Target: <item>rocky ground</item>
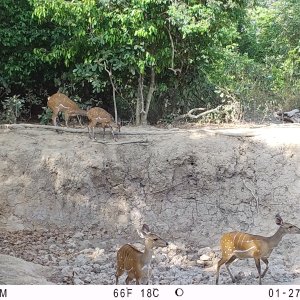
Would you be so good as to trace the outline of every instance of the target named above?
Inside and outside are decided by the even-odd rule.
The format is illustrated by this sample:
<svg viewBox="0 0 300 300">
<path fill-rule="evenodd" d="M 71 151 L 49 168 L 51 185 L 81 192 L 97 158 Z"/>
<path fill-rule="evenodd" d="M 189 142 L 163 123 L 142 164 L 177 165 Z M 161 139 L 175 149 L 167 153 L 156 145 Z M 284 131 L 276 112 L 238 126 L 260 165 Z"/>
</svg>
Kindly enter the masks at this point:
<svg viewBox="0 0 300 300">
<path fill-rule="evenodd" d="M 50 231 L 34 231 L 25 230 L 13 232 L 2 232 L 0 239 L 0 253 L 13 257 L 17 257 L 40 266 L 49 267 L 45 276 L 47 283 L 80 285 L 87 284 L 97 284 L 106 285 L 115 283 L 115 274 L 116 251 L 122 245 L 116 240 L 110 240 L 106 233 L 88 232 L 78 232 L 54 230 Z M 191 246 L 182 246 L 171 243 L 168 247 L 156 249 L 152 264 L 152 273 L 150 284 L 215 284 L 215 265 L 219 258 L 219 250 L 217 246 L 214 250 L 208 247 L 198 249 Z M 271 260 L 270 270 L 263 281 L 264 284 L 279 284 L 290 283 L 296 280 L 299 284 L 300 274 L 299 269 L 293 269 L 290 262 L 284 261 L 277 252 Z M 237 279 L 237 284 L 257 284 L 256 271 L 253 260 L 244 260 L 233 264 L 231 268 Z M 229 276 L 223 267 L 220 277 L 220 284 L 232 284 Z M 143 248 L 142 241 L 133 244 L 142 251 Z M 124 284 L 125 276 L 120 278 L 120 284 Z M 6 259 L 6 256 L 1 256 L 0 259 Z M 46 283 L 44 281 L 35 283 Z"/>
</svg>

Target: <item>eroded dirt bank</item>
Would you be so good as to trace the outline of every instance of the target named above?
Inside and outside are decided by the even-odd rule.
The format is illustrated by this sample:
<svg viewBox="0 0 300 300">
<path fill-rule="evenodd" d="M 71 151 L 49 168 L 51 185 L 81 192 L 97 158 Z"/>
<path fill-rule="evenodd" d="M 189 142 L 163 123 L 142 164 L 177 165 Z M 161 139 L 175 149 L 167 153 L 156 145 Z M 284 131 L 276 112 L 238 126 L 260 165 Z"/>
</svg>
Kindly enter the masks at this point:
<svg viewBox="0 0 300 300">
<path fill-rule="evenodd" d="M 98 143 L 89 140 L 86 134 L 72 133 L 59 134 L 55 131 L 42 129 L 0 129 L 0 218 L 1 238 L 0 253 L 18 257 L 42 265 L 54 268 L 49 280 L 56 283 L 95 284 L 110 284 L 114 282 L 115 250 L 124 242 L 141 242 L 135 230 L 145 223 L 170 242 L 170 247 L 158 250 L 154 260 L 153 283 L 170 284 L 174 283 L 195 284 L 210 284 L 214 282 L 214 265 L 218 256 L 218 240 L 224 231 L 241 230 L 264 235 L 271 235 L 277 230 L 273 217 L 278 211 L 286 221 L 300 226 L 299 208 L 300 178 L 300 128 L 288 126 L 270 126 L 262 128 L 251 129 L 205 130 L 201 129 L 185 130 L 170 130 L 123 128 L 122 132 L 131 135 L 122 135 L 116 144 L 107 136 L 107 143 Z M 293 282 L 300 277 L 299 236 L 287 236 L 271 256 L 270 270 L 263 283 Z M 235 262 L 231 270 L 239 276 L 239 283 L 257 283 L 254 261 Z M 224 269 L 221 273 L 221 283 L 232 283 Z"/>
</svg>

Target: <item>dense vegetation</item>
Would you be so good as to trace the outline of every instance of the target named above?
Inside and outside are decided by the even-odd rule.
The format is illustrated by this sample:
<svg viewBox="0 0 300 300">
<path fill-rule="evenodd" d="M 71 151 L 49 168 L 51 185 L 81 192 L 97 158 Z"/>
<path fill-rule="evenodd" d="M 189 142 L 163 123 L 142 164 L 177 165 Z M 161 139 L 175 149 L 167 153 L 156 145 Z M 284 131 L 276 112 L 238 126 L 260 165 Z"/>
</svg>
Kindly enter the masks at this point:
<svg viewBox="0 0 300 300">
<path fill-rule="evenodd" d="M 119 115 L 122 119 L 138 124 L 149 122 L 153 124 L 162 121 L 168 122 L 194 108 L 202 107 L 206 109 L 222 107 L 222 112 L 217 115 L 218 121 L 231 121 L 241 117 L 261 119 L 275 108 L 291 109 L 298 106 L 300 85 L 300 0 L 258 1 L 234 0 L 37 0 L 0 0 L 0 119 L 4 122 L 28 121 L 37 120 L 47 123 L 48 117 L 45 107 L 48 96 L 59 90 L 79 102 L 82 107 L 101 106 L 114 113 L 113 99 L 115 98 Z"/>
</svg>

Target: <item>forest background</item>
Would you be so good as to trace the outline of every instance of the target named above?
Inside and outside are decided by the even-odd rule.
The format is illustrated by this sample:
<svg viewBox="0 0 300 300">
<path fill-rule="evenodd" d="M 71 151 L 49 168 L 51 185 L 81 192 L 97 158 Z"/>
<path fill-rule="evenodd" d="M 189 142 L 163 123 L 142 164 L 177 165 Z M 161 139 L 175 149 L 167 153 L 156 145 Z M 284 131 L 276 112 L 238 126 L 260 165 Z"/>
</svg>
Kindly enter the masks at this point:
<svg viewBox="0 0 300 300">
<path fill-rule="evenodd" d="M 299 108 L 300 73 L 300 0 L 227 0 L 81 0 L 1 0 L 0 5 L 0 123 L 33 122 L 49 123 L 51 112 L 46 108 L 47 97 L 58 91 L 63 92 L 85 109 L 95 106 L 103 107 L 114 115 L 114 100 L 120 117 L 124 123 L 139 124 L 169 123 L 195 108 L 212 111 L 200 120 L 207 122 L 225 122 L 246 121 L 265 122 L 274 111 Z"/>
</svg>

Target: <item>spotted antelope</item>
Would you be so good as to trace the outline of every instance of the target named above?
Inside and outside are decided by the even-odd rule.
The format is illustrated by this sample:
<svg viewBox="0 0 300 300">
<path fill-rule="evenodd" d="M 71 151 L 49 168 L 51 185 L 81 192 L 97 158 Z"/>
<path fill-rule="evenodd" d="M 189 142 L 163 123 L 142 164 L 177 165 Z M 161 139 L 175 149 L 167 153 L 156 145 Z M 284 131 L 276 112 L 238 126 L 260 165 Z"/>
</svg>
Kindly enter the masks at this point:
<svg viewBox="0 0 300 300">
<path fill-rule="evenodd" d="M 87 112 L 86 111 L 79 108 L 79 106 L 65 95 L 61 93 L 58 92 L 49 97 L 48 98 L 47 106 L 52 110 L 52 122 L 55 127 L 57 124 L 56 120 L 59 112 L 63 112 L 65 121 L 66 127 L 68 127 L 68 123 L 69 117 L 83 115 L 81 116 L 86 116 Z"/>
<path fill-rule="evenodd" d="M 103 129 L 103 140 L 105 137 L 105 128 L 110 128 L 111 130 L 112 135 L 115 141 L 116 141 L 113 128 L 117 128 L 120 133 L 120 124 L 116 124 L 113 119 L 112 115 L 102 108 L 96 107 L 89 109 L 87 113 L 87 116 L 90 122 L 89 123 L 88 128 L 89 136 L 91 139 L 95 139 L 94 133 L 94 129 L 96 126 L 98 122 Z"/>
<path fill-rule="evenodd" d="M 145 248 L 144 253 L 140 251 L 133 246 L 129 244 L 125 244 L 118 250 L 117 255 L 116 285 L 118 284 L 118 280 L 121 275 L 125 272 L 127 272 L 127 277 L 125 281 L 127 285 L 134 279 L 136 280 L 136 284 L 140 284 L 141 279 L 146 278 L 148 284 L 151 268 L 150 268 L 153 252 L 154 247 L 164 247 L 168 246 L 168 242 L 167 242 L 157 235 L 150 232 L 149 227 L 145 224 L 144 224 L 140 233 L 141 237 L 145 239 Z"/>
<path fill-rule="evenodd" d="M 268 269 L 269 262 L 268 259 L 274 249 L 279 243 L 285 234 L 300 234 L 300 229 L 294 225 L 284 222 L 278 213 L 275 218 L 276 223 L 280 227 L 273 236 L 267 237 L 240 232 L 230 232 L 223 235 L 220 242 L 221 248 L 222 256 L 217 265 L 216 284 L 218 284 L 220 268 L 224 263 L 233 283 L 235 280 L 228 266 L 236 259 L 254 258 L 259 278 L 259 284 L 261 284 L 261 280 L 265 275 Z M 260 259 L 265 263 L 266 267 L 261 275 L 261 268 Z"/>
</svg>

